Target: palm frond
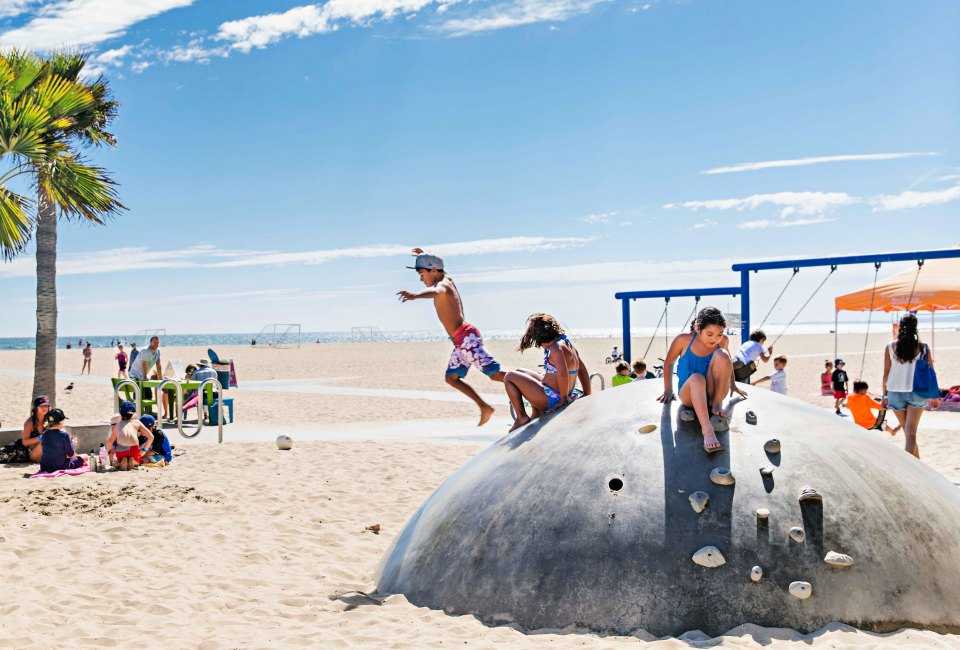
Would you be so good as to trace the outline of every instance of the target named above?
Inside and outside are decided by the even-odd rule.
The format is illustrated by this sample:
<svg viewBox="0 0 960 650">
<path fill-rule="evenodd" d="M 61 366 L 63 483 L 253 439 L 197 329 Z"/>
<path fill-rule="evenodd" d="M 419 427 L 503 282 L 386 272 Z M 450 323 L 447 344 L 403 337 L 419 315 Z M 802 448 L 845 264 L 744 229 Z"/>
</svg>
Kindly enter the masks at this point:
<svg viewBox="0 0 960 650">
<path fill-rule="evenodd" d="M 24 249 L 30 239 L 33 224 L 28 212 L 30 205 L 29 200 L 3 186 L 0 186 L 0 252 L 5 260 L 9 260 Z"/>
<path fill-rule="evenodd" d="M 38 186 L 58 207 L 62 215 L 68 218 L 77 218 L 100 224 L 104 223 L 105 218 L 114 216 L 126 208 L 117 199 L 116 184 L 102 168 L 84 163 L 76 158 L 68 151 L 41 164 L 37 177 Z"/>
</svg>

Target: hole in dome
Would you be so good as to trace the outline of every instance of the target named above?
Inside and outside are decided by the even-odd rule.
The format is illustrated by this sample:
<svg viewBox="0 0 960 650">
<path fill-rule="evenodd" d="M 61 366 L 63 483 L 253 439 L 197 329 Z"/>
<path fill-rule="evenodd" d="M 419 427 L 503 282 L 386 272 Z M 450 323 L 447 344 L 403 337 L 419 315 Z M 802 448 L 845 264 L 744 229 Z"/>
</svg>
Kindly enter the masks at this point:
<svg viewBox="0 0 960 650">
<path fill-rule="evenodd" d="M 616 477 L 609 480 L 608 486 L 610 490 L 616 492 L 622 489 L 624 485 L 622 479 Z"/>
</svg>

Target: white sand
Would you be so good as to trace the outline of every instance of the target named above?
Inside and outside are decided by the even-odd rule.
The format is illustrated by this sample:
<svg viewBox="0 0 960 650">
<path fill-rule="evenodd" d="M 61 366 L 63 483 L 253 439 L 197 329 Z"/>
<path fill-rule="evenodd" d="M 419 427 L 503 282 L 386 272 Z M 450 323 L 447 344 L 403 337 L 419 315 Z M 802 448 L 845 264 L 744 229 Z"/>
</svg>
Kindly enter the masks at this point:
<svg viewBox="0 0 960 650">
<path fill-rule="evenodd" d="M 228 442 L 222 445 L 173 441 L 189 451 L 167 468 L 32 481 L 22 477 L 37 466 L 0 467 L 0 646 L 30 648 L 95 646 L 220 648 L 297 646 L 410 648 L 439 647 L 703 647 L 786 648 L 891 647 L 958 648 L 960 636 L 912 630 L 879 636 L 834 623 L 811 635 L 744 625 L 714 640 L 698 633 L 652 642 L 650 636 L 605 637 L 576 630 L 525 633 L 506 627 L 486 627 L 475 619 L 414 607 L 397 595 L 380 604 L 363 597 L 339 595 L 372 590 L 377 563 L 404 523 L 435 487 L 508 426 L 502 416 L 483 429 L 475 429 L 471 404 L 400 396 L 383 397 L 246 390 L 236 391 L 238 424 L 225 430 L 225 440 L 269 438 L 284 431 L 298 439 L 292 452 L 278 452 L 272 442 Z M 241 383 L 326 376 L 324 384 L 379 390 L 448 392 L 441 379 L 448 346 L 439 344 L 312 346 L 299 351 L 238 348 L 221 353 L 237 359 Z M 925 462 L 960 483 L 960 414 L 929 414 L 920 439 Z M 825 407 L 829 401 L 815 394 L 822 353 L 833 348 L 829 337 L 801 337 L 784 341 L 792 394 Z M 10 375 L 30 368 L 32 353 L 0 353 L 0 414 L 5 424 L 25 418 L 31 380 Z M 60 403 L 72 417 L 98 419 L 111 411 L 109 384 L 76 381 L 71 395 L 60 392 Z M 960 383 L 956 374 L 960 336 L 937 335 L 942 382 Z M 508 367 L 519 359 L 532 368 L 541 360 L 536 354 L 512 355 L 505 341 L 493 345 Z M 588 360 L 602 358 L 613 341 L 578 341 Z M 199 358 L 203 350 L 168 350 L 184 360 Z M 93 369 L 106 372 L 106 351 L 97 351 Z M 901 439 L 877 433 L 877 444 L 903 444 Z M 494 395 L 496 387 L 476 374 L 475 384 Z M 79 351 L 61 351 L 64 361 L 79 361 Z M 444 440 L 448 437 L 481 436 L 470 443 Z M 377 522 L 383 526 L 379 536 L 363 529 Z M 848 358 L 854 372 L 860 365 Z"/>
</svg>

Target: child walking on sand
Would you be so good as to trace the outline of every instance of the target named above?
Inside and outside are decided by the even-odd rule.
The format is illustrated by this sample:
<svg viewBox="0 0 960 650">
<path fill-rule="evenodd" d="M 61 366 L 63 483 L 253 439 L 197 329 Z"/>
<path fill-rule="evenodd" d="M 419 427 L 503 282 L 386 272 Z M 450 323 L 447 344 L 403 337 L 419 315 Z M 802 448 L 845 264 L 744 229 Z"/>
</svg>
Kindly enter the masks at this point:
<svg viewBox="0 0 960 650">
<path fill-rule="evenodd" d="M 426 289 L 417 293 L 406 291 L 397 292 L 401 303 L 418 299 L 433 299 L 437 315 L 454 346 L 445 375 L 446 382 L 475 402 L 480 410 L 479 427 L 487 423 L 495 411 L 464 379 L 471 365 L 476 366 L 492 380 L 503 382 L 504 375 L 499 364 L 485 348 L 480 331 L 464 319 L 462 302 L 457 288 L 452 278 L 445 273 L 443 260 L 437 256 L 425 253 L 419 248 L 414 248 L 413 253 L 416 257 L 415 267 L 407 267 L 417 271 Z"/>
<path fill-rule="evenodd" d="M 711 416 L 726 417 L 721 404 L 731 386 L 732 362 L 725 333 L 726 321 L 719 309 L 711 306 L 700 311 L 691 327 L 691 331 L 677 336 L 671 344 L 664 362 L 664 392 L 657 400 L 668 404 L 674 397 L 672 386 L 672 365 L 677 361 L 678 396 L 683 406 L 694 410 L 701 427 L 704 451 L 711 453 L 725 448 L 717 439 Z"/>
<path fill-rule="evenodd" d="M 825 363 L 825 372 L 820 376 L 821 386 L 821 395 L 831 397 L 833 396 L 832 379 L 832 375 L 834 367 L 832 361 L 826 360 Z"/>
<path fill-rule="evenodd" d="M 845 415 L 840 411 L 848 392 L 849 382 L 848 376 L 844 369 L 845 365 L 844 360 L 837 358 L 834 363 L 835 369 L 832 374 L 832 379 L 833 395 L 835 399 L 835 409 L 836 415 L 841 416 Z"/>
</svg>

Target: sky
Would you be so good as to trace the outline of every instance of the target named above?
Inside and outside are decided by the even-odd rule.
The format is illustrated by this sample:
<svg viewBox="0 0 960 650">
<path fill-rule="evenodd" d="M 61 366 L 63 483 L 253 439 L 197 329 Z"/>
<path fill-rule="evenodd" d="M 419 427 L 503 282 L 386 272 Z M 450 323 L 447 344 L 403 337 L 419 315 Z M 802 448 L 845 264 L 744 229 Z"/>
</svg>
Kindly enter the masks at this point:
<svg viewBox="0 0 960 650">
<path fill-rule="evenodd" d="M 334 331 L 367 324 L 386 330 L 440 330 L 431 304 L 397 302 L 395 292 L 419 287 L 408 251 L 416 245 L 442 255 L 462 294 L 468 319 L 484 330 L 517 330 L 532 311 L 551 312 L 573 329 L 617 329 L 621 318 L 615 291 L 737 285 L 731 264 L 741 261 L 953 247 L 960 242 L 960 5 L 946 0 L 779 3 L 743 0 L 522 0 L 331 0 L 314 4 L 284 0 L 0 0 L 0 45 L 41 51 L 67 47 L 90 52 L 89 75 L 104 75 L 120 105 L 114 149 L 84 151 L 88 159 L 110 170 L 127 210 L 104 227 L 62 222 L 59 241 L 59 328 L 61 335 L 108 335 L 163 328 L 172 333 L 259 331 L 267 323 L 300 323 L 304 331 Z M 33 246 L 20 259 L 0 264 L 1 336 L 31 336 L 36 326 Z M 800 316 L 799 322 L 833 322 L 832 297 L 870 284 L 874 270 L 868 265 L 842 267 Z M 786 323 L 821 281 L 827 269 L 808 269 L 798 276 L 769 321 Z M 757 274 L 753 280 L 753 314 L 764 313 L 791 274 L 788 270 Z M 633 305 L 634 326 L 656 324 L 663 303 L 647 301 Z M 677 301 L 677 323 L 693 303 Z M 881 278 L 910 265 L 884 265 Z M 734 300 L 720 300 L 718 307 L 739 311 Z"/>
</svg>

